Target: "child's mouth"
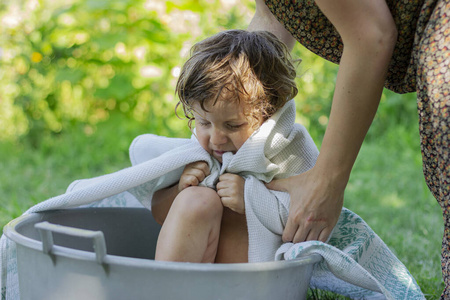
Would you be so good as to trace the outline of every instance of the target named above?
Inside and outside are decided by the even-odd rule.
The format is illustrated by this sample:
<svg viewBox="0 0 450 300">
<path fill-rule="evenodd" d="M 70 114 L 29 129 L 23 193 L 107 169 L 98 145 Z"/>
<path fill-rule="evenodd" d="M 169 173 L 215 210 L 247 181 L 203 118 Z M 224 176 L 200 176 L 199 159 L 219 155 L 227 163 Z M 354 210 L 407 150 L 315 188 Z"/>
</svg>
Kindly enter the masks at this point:
<svg viewBox="0 0 450 300">
<path fill-rule="evenodd" d="M 227 151 L 220 151 L 215 150 L 213 151 L 215 155 L 216 153 L 217 156 L 221 156 Z"/>
<path fill-rule="evenodd" d="M 221 162 L 222 162 L 222 158 L 225 153 L 230 152 L 234 154 L 236 152 L 234 151 L 227 151 L 213 150 L 212 153 L 213 156 Z"/>
</svg>

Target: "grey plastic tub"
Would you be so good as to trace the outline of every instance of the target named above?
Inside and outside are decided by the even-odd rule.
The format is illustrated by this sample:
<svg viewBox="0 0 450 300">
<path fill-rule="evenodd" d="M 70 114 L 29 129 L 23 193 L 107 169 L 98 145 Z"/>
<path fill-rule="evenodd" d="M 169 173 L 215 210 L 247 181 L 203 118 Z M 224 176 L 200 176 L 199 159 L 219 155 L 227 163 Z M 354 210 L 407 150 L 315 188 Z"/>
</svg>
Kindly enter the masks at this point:
<svg viewBox="0 0 450 300">
<path fill-rule="evenodd" d="M 209 264 L 166 262 L 154 261 L 154 252 L 160 227 L 154 220 L 150 212 L 143 208 L 84 208 L 80 209 L 59 210 L 26 215 L 11 221 L 4 229 L 4 234 L 17 244 L 20 299 L 47 300 L 90 299 L 94 300 L 111 299 L 181 299 L 185 300 L 192 299 L 305 299 L 314 264 L 323 259 L 318 255 L 312 255 L 298 260 L 241 264 Z"/>
</svg>

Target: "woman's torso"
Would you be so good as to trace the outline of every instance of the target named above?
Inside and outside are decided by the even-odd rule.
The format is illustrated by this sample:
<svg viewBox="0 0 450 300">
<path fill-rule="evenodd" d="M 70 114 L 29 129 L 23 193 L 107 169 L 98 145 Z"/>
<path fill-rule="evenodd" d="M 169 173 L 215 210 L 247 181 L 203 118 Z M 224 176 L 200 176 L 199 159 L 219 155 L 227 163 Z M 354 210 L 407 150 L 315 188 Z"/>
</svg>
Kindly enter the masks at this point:
<svg viewBox="0 0 450 300">
<path fill-rule="evenodd" d="M 398 39 L 389 68 L 385 87 L 399 93 L 416 92 L 416 60 L 418 48 L 421 38 L 425 31 L 425 27 L 431 15 L 437 0 L 385 0 L 392 14 L 398 30 Z M 313 0 L 289 1 L 266 0 L 266 4 L 274 15 L 303 46 L 320 56 L 335 63 L 339 63 L 343 48 L 343 44 L 339 34 L 331 23 L 323 14 Z"/>
</svg>

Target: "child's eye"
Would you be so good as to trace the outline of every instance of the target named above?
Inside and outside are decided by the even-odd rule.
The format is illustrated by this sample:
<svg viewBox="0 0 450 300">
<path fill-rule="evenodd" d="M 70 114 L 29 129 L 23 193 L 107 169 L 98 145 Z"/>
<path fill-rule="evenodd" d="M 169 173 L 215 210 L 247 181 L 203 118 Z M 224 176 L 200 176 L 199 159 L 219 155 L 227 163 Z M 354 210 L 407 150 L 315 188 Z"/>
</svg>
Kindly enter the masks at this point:
<svg viewBox="0 0 450 300">
<path fill-rule="evenodd" d="M 228 128 L 232 130 L 236 130 L 242 127 L 244 125 L 242 124 L 227 124 Z"/>
<path fill-rule="evenodd" d="M 208 126 L 210 123 L 211 122 L 199 121 L 198 122 L 199 125 L 205 127 L 203 126 Z"/>
</svg>

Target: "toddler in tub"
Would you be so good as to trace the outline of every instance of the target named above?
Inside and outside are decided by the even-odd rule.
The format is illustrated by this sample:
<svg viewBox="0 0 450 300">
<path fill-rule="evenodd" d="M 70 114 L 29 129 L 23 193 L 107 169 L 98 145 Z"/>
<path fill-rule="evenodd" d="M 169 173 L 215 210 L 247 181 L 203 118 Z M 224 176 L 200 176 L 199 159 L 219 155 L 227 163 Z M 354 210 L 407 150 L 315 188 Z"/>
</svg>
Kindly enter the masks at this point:
<svg viewBox="0 0 450 300">
<path fill-rule="evenodd" d="M 227 152 L 236 153 L 251 135 L 267 120 L 298 93 L 294 80 L 297 75 L 288 50 L 273 34 L 266 32 L 251 32 L 240 30 L 231 30 L 219 33 L 194 45 L 191 56 L 183 66 L 176 88 L 182 107 L 191 127 L 195 123 L 195 136 L 202 147 L 213 157 L 221 163 L 223 154 Z M 202 160 L 186 165 L 178 183 L 167 188 L 155 192 L 152 202 L 152 214 L 162 226 L 156 249 L 156 260 L 188 262 L 221 263 L 248 262 L 248 234 L 244 201 L 244 178 L 237 174 L 225 173 L 220 176 L 215 190 L 198 184 L 210 173 L 208 164 Z"/>
</svg>

